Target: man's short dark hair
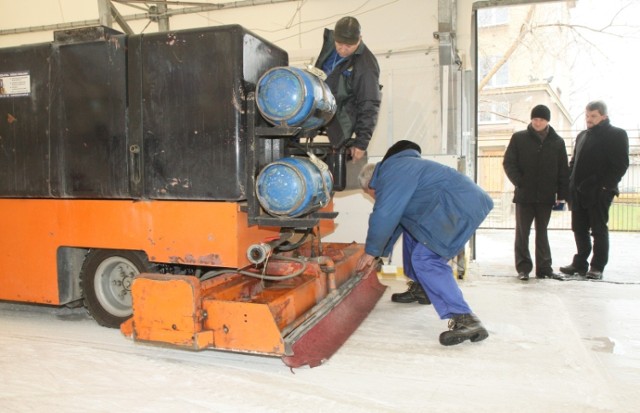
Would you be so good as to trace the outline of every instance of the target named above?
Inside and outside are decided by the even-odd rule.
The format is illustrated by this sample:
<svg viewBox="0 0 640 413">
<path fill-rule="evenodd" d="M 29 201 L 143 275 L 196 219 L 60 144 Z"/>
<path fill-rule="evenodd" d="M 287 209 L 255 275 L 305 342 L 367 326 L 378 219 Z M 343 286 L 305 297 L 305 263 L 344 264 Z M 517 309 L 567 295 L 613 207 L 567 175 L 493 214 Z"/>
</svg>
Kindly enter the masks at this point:
<svg viewBox="0 0 640 413">
<path fill-rule="evenodd" d="M 602 116 L 608 115 L 607 110 L 607 106 L 603 101 L 597 100 L 599 101 L 593 101 L 588 103 L 586 107 L 587 111 L 598 111 Z"/>
</svg>

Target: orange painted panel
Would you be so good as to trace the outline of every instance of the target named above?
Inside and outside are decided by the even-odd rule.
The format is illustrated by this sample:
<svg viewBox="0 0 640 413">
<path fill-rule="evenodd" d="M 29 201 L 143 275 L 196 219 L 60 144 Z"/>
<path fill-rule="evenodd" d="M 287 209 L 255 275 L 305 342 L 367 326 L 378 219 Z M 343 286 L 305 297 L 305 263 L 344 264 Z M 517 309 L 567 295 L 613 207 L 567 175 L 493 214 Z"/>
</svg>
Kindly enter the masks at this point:
<svg viewBox="0 0 640 413">
<path fill-rule="evenodd" d="M 0 199 L 0 226 L 2 233 L 0 240 L 0 299 L 53 304 L 59 304 L 56 253 L 60 246 L 89 248 L 123 249 L 145 251 L 152 261 L 166 263 L 180 263 L 232 267 L 241 267 L 247 264 L 246 250 L 252 244 L 277 236 L 279 228 L 248 227 L 246 214 L 239 211 L 239 204 L 227 202 L 182 201 L 81 200 L 57 199 Z"/>
<path fill-rule="evenodd" d="M 194 277 L 184 277 L 156 274 L 142 274 L 135 278 L 132 287 L 133 312 L 132 323 L 134 336 L 136 340 L 161 342 L 198 349 L 194 341 L 195 334 L 201 330 L 201 324 L 202 312 L 200 308 L 200 282 Z"/>
<path fill-rule="evenodd" d="M 241 302 L 206 300 L 203 305 L 209 316 L 206 323 L 213 333 L 215 348 L 248 352 L 255 352 L 264 354 L 285 355 L 285 343 L 270 311 L 267 305 L 248 302 Z"/>
</svg>

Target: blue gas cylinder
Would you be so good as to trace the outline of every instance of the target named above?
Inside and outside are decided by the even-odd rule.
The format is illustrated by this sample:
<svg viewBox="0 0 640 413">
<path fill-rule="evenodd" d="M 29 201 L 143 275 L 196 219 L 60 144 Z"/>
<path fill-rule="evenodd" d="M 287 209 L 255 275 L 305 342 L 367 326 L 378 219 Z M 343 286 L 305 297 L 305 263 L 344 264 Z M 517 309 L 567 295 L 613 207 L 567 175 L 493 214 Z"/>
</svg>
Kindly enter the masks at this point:
<svg viewBox="0 0 640 413">
<path fill-rule="evenodd" d="M 269 70 L 259 79 L 257 87 L 257 106 L 259 111 L 266 120 L 275 125 L 283 126 L 300 127 L 304 129 L 317 129 L 329 122 L 335 113 L 336 109 L 335 99 L 326 83 L 317 76 L 307 71 L 293 67 L 277 67 Z"/>
<path fill-rule="evenodd" d="M 257 177 L 256 186 L 256 191 L 259 202 L 266 212 L 274 216 L 296 217 L 310 213 L 327 205 L 331 198 L 333 183 L 331 175 L 326 165 L 320 160 L 301 157 L 290 157 L 280 159 L 264 167 Z"/>
</svg>

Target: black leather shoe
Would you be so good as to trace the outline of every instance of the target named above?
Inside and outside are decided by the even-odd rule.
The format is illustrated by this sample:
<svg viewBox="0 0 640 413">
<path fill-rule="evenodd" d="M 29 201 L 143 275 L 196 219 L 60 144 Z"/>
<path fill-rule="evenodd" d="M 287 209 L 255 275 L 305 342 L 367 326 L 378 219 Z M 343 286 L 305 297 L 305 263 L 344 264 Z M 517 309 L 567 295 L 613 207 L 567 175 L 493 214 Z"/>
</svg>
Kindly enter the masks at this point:
<svg viewBox="0 0 640 413">
<path fill-rule="evenodd" d="M 550 278 L 554 280 L 559 280 L 563 279 L 563 278 L 562 274 L 558 274 L 552 271 L 550 272 L 545 272 L 538 274 L 536 274 L 536 278 L 542 279 L 545 278 Z"/>
<path fill-rule="evenodd" d="M 581 276 L 585 276 L 587 272 L 586 270 L 580 270 L 573 266 L 573 263 L 569 265 L 562 267 L 560 267 L 560 271 L 564 274 L 571 275 L 578 274 Z"/>
<path fill-rule="evenodd" d="M 431 303 L 426 293 L 420 284 L 413 281 L 408 282 L 409 287 L 407 291 L 403 293 L 396 293 L 392 294 L 391 299 L 393 302 L 404 303 L 411 303 L 416 301 L 420 304 L 427 305 Z"/>
<path fill-rule="evenodd" d="M 593 268 L 592 268 L 586 273 L 586 277 L 587 279 L 596 280 L 601 280 L 603 277 L 603 272 L 595 269 Z"/>
<path fill-rule="evenodd" d="M 454 315 L 449 321 L 449 330 L 441 333 L 439 340 L 442 345 L 447 346 L 459 344 L 468 339 L 472 342 L 482 341 L 488 337 L 488 333 L 478 318 L 473 313 L 468 314 Z"/>
<path fill-rule="evenodd" d="M 518 279 L 524 281 L 530 280 L 529 279 L 529 275 L 528 273 L 520 272 L 518 275 Z"/>
<path fill-rule="evenodd" d="M 539 279 L 544 279 L 548 278 L 549 279 L 562 280 L 563 278 L 563 276 L 562 275 L 551 272 L 552 273 L 548 273 L 536 274 L 536 278 Z"/>
</svg>

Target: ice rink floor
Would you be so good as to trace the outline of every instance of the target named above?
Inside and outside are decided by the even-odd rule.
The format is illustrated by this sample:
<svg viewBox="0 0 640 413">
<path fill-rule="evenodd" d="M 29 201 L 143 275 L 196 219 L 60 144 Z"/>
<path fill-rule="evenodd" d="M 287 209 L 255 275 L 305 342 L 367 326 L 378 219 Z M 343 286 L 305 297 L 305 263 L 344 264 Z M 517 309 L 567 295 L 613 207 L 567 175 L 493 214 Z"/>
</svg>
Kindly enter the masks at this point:
<svg viewBox="0 0 640 413">
<path fill-rule="evenodd" d="M 611 259 L 603 282 L 542 280 L 518 281 L 513 271 L 513 232 L 506 230 L 481 230 L 477 237 L 477 259 L 469 265 L 467 276 L 460 284 L 466 299 L 491 333 L 487 341 L 444 347 L 438 343 L 438 335 L 445 330 L 448 322 L 439 319 L 431 306 L 391 303 L 390 293 L 405 291 L 405 281 L 388 276 L 381 281 L 390 287 L 365 322 L 330 360 L 319 367 L 290 370 L 279 359 L 212 351 L 194 352 L 133 343 L 116 330 L 99 327 L 83 310 L 0 302 L 0 412 L 435 412 L 637 412 L 640 405 L 640 281 L 636 267 L 640 233 L 611 233 Z M 570 262 L 574 249 L 571 231 L 559 231 L 550 233 L 555 269 Z"/>
</svg>

